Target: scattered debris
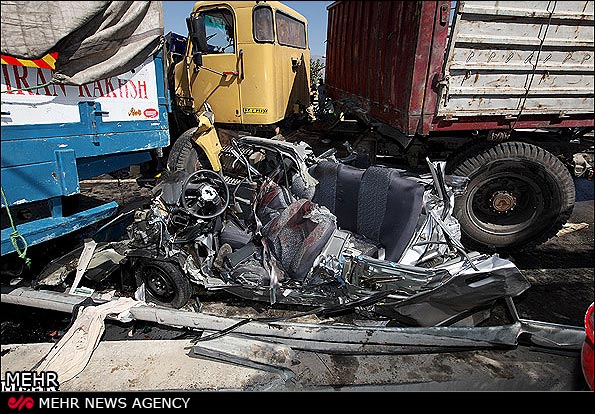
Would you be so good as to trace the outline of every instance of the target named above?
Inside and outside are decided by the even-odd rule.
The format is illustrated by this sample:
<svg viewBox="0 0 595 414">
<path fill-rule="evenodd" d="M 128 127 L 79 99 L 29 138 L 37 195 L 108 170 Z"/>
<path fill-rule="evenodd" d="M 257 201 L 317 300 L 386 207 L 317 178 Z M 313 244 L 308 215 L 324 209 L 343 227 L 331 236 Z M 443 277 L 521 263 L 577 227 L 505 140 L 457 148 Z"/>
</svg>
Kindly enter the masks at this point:
<svg viewBox="0 0 595 414">
<path fill-rule="evenodd" d="M 228 337 L 215 339 L 211 341 L 198 343 L 193 346 L 189 356 L 211 359 L 233 364 L 270 372 L 278 375 L 281 380 L 279 384 L 269 384 L 267 389 L 271 390 L 277 387 L 291 387 L 294 383 L 296 376 L 290 367 L 295 359 L 295 351 L 288 346 L 254 339 L 247 337 Z"/>
<path fill-rule="evenodd" d="M 21 277 L 17 277 L 12 279 L 11 279 L 9 283 L 10 286 L 15 286 L 22 282 L 23 280 L 23 278 Z"/>
<path fill-rule="evenodd" d="M 564 224 L 562 229 L 561 230 L 557 232 L 556 236 L 558 237 L 562 237 L 569 234 L 589 227 L 588 223 L 568 223 Z"/>
</svg>

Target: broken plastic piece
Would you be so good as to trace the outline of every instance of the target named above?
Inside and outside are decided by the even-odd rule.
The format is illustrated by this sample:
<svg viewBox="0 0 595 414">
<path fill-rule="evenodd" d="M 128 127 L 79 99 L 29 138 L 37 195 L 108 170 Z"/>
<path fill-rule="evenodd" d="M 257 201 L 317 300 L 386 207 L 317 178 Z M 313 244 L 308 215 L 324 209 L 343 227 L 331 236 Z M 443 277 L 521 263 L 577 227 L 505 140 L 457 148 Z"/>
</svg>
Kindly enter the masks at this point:
<svg viewBox="0 0 595 414">
<path fill-rule="evenodd" d="M 77 268 L 75 279 L 70 289 L 69 293 L 74 294 L 93 256 L 97 243 L 91 239 L 86 239 L 83 250 L 78 263 Z"/>
</svg>

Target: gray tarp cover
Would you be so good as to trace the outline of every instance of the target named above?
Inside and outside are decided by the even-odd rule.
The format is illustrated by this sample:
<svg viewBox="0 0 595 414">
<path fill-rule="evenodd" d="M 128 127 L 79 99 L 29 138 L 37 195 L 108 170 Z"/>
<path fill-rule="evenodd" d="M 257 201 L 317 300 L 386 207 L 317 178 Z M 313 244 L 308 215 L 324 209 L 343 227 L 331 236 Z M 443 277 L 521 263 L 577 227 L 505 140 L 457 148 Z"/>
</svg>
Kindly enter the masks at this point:
<svg viewBox="0 0 595 414">
<path fill-rule="evenodd" d="M 79 85 L 124 73 L 138 66 L 158 49 L 163 33 L 162 1 L 1 1 L 1 53 L 24 59 L 38 59 L 50 52 L 59 52 L 53 82 Z"/>
</svg>

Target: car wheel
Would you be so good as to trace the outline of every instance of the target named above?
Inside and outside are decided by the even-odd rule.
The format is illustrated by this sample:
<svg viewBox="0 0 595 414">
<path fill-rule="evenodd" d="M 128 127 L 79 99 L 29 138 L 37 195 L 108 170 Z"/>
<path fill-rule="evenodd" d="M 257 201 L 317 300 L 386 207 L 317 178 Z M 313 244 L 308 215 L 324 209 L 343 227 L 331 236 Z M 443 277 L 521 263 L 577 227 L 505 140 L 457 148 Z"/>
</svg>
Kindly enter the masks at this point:
<svg viewBox="0 0 595 414">
<path fill-rule="evenodd" d="M 193 291 L 192 287 L 187 277 L 183 274 L 177 265 L 168 262 L 152 261 L 147 261 L 143 260 L 137 264 L 135 271 L 135 275 L 137 282 L 145 284 L 146 300 L 164 306 L 175 308 L 179 308 L 185 305 L 192 295 Z"/>
</svg>

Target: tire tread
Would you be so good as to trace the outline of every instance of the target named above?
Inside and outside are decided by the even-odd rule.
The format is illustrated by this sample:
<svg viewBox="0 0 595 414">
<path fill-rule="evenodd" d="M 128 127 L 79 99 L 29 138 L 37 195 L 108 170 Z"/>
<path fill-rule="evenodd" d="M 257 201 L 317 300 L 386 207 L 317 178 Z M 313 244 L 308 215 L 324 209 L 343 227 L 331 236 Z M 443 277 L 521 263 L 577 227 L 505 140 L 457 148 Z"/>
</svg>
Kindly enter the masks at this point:
<svg viewBox="0 0 595 414">
<path fill-rule="evenodd" d="M 509 159 L 520 159 L 535 162 L 544 166 L 552 176 L 556 177 L 561 197 L 560 211 L 554 223 L 537 237 L 521 245 L 514 245 L 509 247 L 520 248 L 534 247 L 546 241 L 555 235 L 569 219 L 574 207 L 575 195 L 574 182 L 566 166 L 555 156 L 541 147 L 523 142 L 503 142 L 501 143 L 483 143 L 456 157 L 451 160 L 448 167 L 448 172 L 454 175 L 471 176 L 483 166 L 494 160 Z M 507 248 L 498 249 L 493 246 L 488 246 L 476 240 L 469 239 L 465 241 L 469 246 L 485 250 L 506 250 Z"/>
</svg>

